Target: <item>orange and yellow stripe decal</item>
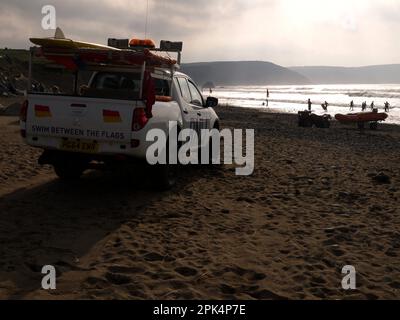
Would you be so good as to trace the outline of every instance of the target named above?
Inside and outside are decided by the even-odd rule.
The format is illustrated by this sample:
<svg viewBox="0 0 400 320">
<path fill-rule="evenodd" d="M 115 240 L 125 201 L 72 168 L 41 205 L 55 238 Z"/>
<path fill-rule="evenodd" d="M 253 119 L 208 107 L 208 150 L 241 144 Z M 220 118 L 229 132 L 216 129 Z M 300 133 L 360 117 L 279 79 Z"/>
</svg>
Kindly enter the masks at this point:
<svg viewBox="0 0 400 320">
<path fill-rule="evenodd" d="M 103 111 L 103 119 L 105 123 L 121 123 L 122 121 L 121 116 L 120 118 L 120 114 L 118 111 L 104 110 Z"/>
<path fill-rule="evenodd" d="M 52 116 L 50 110 L 51 109 L 47 106 L 39 105 L 35 105 L 35 116 L 39 118 L 45 118 L 50 117 Z"/>
</svg>

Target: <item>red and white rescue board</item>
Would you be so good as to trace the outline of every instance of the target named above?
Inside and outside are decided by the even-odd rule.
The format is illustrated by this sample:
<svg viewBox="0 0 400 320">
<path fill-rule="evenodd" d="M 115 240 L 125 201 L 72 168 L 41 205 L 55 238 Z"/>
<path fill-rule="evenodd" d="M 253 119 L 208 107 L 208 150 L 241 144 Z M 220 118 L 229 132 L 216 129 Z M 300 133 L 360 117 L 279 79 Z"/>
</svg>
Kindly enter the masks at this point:
<svg viewBox="0 0 400 320">
<path fill-rule="evenodd" d="M 339 114 L 335 115 L 335 119 L 340 122 L 343 123 L 355 123 L 384 121 L 388 118 L 388 114 L 384 113 L 371 112 L 367 112 L 365 113 L 361 113 L 349 114 L 345 115 Z"/>
<path fill-rule="evenodd" d="M 99 44 L 80 41 L 77 41 L 70 39 L 65 38 L 63 31 L 58 27 L 56 30 L 55 36 L 51 38 L 30 38 L 30 41 L 34 44 L 42 47 L 43 48 L 74 49 L 95 49 L 115 51 L 120 51 L 120 49 Z"/>
<path fill-rule="evenodd" d="M 170 58 L 154 54 L 147 48 L 138 51 L 134 50 L 123 50 L 99 44 L 66 39 L 61 29 L 57 28 L 54 38 L 31 38 L 30 41 L 35 44 L 40 46 L 40 50 L 35 51 L 36 56 L 42 56 L 58 64 L 63 65 L 68 69 L 74 71 L 79 70 L 79 65 L 92 64 L 114 64 L 123 66 L 130 65 L 142 65 L 145 61 L 148 66 L 157 67 L 165 66 L 166 67 L 172 67 L 178 62 Z M 155 47 L 153 40 L 141 40 L 133 39 L 131 43 L 143 44 L 144 47 Z"/>
</svg>

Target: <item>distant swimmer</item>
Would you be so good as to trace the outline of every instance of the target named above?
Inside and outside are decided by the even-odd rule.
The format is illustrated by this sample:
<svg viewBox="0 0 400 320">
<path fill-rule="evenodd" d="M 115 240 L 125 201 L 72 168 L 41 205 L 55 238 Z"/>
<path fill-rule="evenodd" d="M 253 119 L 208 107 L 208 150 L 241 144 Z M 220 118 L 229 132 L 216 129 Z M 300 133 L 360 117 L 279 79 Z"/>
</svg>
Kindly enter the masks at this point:
<svg viewBox="0 0 400 320">
<path fill-rule="evenodd" d="M 354 111 L 354 102 L 353 99 L 350 103 L 350 111 Z"/>
<path fill-rule="evenodd" d="M 385 112 L 389 112 L 390 110 L 390 105 L 388 101 L 386 101 L 384 107 L 385 105 Z"/>
<path fill-rule="evenodd" d="M 329 105 L 327 101 L 326 101 L 321 105 L 324 111 L 327 112 L 328 111 L 328 107 Z"/>
<path fill-rule="evenodd" d="M 308 109 L 311 113 L 312 109 L 312 103 L 310 99 L 308 99 Z"/>
<path fill-rule="evenodd" d="M 367 106 L 367 102 L 363 102 L 362 105 L 362 111 L 366 111 Z"/>
</svg>

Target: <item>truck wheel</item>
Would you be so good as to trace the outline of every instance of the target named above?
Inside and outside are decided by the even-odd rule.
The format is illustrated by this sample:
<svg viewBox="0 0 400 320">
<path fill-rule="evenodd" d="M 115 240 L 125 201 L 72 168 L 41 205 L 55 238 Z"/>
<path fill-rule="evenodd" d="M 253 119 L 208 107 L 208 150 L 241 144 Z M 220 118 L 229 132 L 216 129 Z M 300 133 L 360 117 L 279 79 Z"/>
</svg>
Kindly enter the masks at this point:
<svg viewBox="0 0 400 320">
<path fill-rule="evenodd" d="M 169 190 L 173 187 L 175 186 L 177 179 L 177 165 L 172 165 L 166 164 L 168 165 L 156 165 L 156 166 L 152 168 L 153 172 L 153 184 L 154 188 L 160 191 L 165 191 Z"/>
<path fill-rule="evenodd" d="M 153 174 L 152 175 L 153 186 L 156 190 L 163 191 L 171 190 L 170 189 L 176 185 L 177 179 L 179 164 L 175 165 L 169 163 L 169 154 L 167 151 L 167 164 L 165 165 L 158 164 L 151 168 Z M 178 146 L 177 153 L 181 145 L 181 142 L 178 141 L 177 146 Z M 167 150 L 169 150 L 169 141 L 167 141 Z M 179 130 L 178 133 L 179 136 Z"/>
<path fill-rule="evenodd" d="M 80 178 L 84 171 L 83 167 L 77 164 L 72 161 L 70 162 L 65 161 L 61 162 L 60 162 L 53 164 L 55 173 L 60 179 L 65 180 L 71 181 L 72 180 L 76 180 Z"/>
<path fill-rule="evenodd" d="M 209 145 L 209 165 L 212 167 L 222 167 L 221 163 L 216 165 L 213 164 L 213 151 L 212 142 L 212 138 L 211 138 L 208 143 Z M 220 131 L 220 127 L 219 123 L 216 123 L 213 129 Z M 221 154 L 218 155 L 221 156 Z M 219 151 L 220 153 L 220 150 Z"/>
</svg>

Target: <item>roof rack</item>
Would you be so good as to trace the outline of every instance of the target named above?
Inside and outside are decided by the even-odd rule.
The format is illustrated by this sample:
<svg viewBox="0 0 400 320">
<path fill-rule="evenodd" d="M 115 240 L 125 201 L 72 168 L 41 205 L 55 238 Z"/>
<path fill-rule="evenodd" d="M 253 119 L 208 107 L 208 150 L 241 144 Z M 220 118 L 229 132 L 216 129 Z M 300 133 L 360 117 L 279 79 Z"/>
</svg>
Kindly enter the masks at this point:
<svg viewBox="0 0 400 320">
<path fill-rule="evenodd" d="M 34 56 L 41 56 L 59 65 L 62 65 L 68 69 L 74 71 L 91 66 L 99 65 L 114 67 L 123 67 L 128 68 L 138 66 L 146 65 L 146 67 L 151 67 L 164 68 L 173 71 L 179 69 L 179 66 L 176 60 L 158 55 L 151 51 L 163 51 L 159 49 L 151 50 L 147 49 L 141 50 L 136 49 L 114 50 L 85 48 L 73 49 L 47 48 L 35 47 L 31 49 Z"/>
<path fill-rule="evenodd" d="M 127 50 L 142 51 L 146 49 L 157 52 L 177 53 L 178 57 L 177 58 L 177 64 L 180 65 L 181 63 L 181 57 L 183 46 L 183 42 L 175 42 L 167 40 L 160 40 L 160 47 L 156 48 L 153 41 L 149 39 L 142 40 L 136 39 L 128 40 L 130 39 L 122 39 L 108 38 L 108 46 L 123 50 Z M 134 45 L 131 44 L 135 40 L 140 44 Z"/>
</svg>

